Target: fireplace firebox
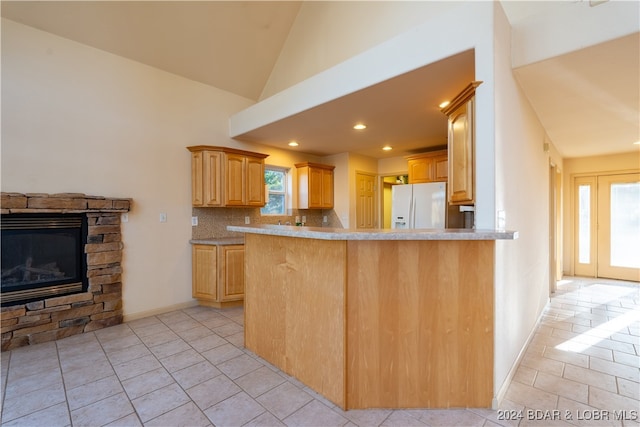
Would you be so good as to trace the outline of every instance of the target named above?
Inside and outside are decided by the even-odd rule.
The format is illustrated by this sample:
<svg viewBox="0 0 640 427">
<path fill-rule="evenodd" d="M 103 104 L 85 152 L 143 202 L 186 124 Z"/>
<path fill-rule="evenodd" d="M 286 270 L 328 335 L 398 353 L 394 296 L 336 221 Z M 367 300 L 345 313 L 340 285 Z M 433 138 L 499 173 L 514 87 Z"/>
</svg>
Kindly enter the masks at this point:
<svg viewBox="0 0 640 427">
<path fill-rule="evenodd" d="M 1 306 L 20 304 L 51 297 L 86 292 L 88 284 L 86 256 L 84 248 L 87 240 L 87 218 L 85 214 L 23 214 L 1 215 Z"/>
</svg>

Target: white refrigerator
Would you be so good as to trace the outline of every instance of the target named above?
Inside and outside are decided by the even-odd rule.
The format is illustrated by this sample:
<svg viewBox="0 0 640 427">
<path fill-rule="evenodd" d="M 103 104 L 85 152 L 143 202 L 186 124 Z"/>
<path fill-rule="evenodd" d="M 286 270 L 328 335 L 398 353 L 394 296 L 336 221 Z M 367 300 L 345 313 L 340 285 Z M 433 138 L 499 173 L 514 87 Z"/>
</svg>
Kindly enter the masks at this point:
<svg viewBox="0 0 640 427">
<path fill-rule="evenodd" d="M 434 183 L 424 183 L 418 184 L 396 185 L 392 186 L 392 193 L 391 228 L 422 229 L 427 228 L 444 229 L 446 217 L 446 185 L 443 181 Z"/>
</svg>

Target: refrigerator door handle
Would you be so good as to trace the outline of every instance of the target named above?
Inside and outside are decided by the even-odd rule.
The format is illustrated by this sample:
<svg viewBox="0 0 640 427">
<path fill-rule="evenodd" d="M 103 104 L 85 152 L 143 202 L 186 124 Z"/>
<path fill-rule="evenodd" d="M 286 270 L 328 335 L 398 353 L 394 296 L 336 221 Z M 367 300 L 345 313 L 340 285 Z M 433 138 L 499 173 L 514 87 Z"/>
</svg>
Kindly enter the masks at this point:
<svg viewBox="0 0 640 427">
<path fill-rule="evenodd" d="M 417 206 L 416 208 L 417 203 L 415 197 L 413 200 L 413 211 L 412 220 L 413 218 L 412 228 L 416 228 L 417 217 L 416 212 Z"/>
<path fill-rule="evenodd" d="M 415 228 L 415 201 L 413 197 L 412 197 L 410 202 L 409 221 L 409 228 Z"/>
</svg>

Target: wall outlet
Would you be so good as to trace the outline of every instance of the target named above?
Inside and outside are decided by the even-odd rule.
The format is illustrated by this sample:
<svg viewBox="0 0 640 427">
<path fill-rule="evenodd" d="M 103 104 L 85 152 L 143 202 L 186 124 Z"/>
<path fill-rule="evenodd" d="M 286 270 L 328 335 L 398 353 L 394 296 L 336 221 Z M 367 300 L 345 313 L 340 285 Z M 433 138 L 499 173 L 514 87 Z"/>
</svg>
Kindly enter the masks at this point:
<svg viewBox="0 0 640 427">
<path fill-rule="evenodd" d="M 191 225 L 193 226 L 197 226 L 198 224 L 198 217 L 196 216 L 192 216 L 191 219 Z"/>
<path fill-rule="evenodd" d="M 121 216 L 121 222 L 123 223 L 127 223 L 129 219 L 128 217 L 128 213 L 122 213 Z"/>
<path fill-rule="evenodd" d="M 245 216 L 245 224 L 250 224 L 250 218 L 249 216 Z"/>
<path fill-rule="evenodd" d="M 323 216 L 323 222 L 326 223 L 328 222 L 328 218 L 327 216 Z"/>
<path fill-rule="evenodd" d="M 306 217 L 307 216 L 302 216 L 302 223 L 306 223 L 307 222 Z"/>
<path fill-rule="evenodd" d="M 160 213 L 159 216 L 159 220 L 162 224 L 163 223 L 167 222 L 167 214 L 165 213 Z"/>
</svg>

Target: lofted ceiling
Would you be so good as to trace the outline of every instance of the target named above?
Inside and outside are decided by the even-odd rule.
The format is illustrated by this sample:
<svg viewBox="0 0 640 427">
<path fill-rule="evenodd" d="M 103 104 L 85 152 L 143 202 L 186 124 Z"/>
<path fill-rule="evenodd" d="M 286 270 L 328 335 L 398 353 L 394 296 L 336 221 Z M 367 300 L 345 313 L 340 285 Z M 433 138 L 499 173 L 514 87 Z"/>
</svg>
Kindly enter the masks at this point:
<svg viewBox="0 0 640 427">
<path fill-rule="evenodd" d="M 85 1 L 2 1 L 2 17 L 9 19 L 255 100 L 259 99 L 302 3 L 298 1 Z M 284 148 L 289 140 L 296 139 L 302 143 L 298 150 L 318 155 L 329 155 L 349 151 L 378 158 L 403 155 L 446 144 L 446 119 L 436 106 L 445 99 L 449 99 L 474 79 L 473 52 L 468 51 L 402 75 L 245 134 L 238 138 Z M 515 69 L 515 75 L 552 141 L 564 157 L 577 157 L 634 151 L 633 141 L 639 141 L 640 69 L 640 37 L 636 34 Z M 535 2 L 503 1 L 503 7 L 512 25 L 534 14 L 551 13 L 558 2 Z M 355 132 L 351 126 L 358 121 L 365 121 L 369 127 L 365 132 Z M 389 154 L 380 150 L 384 144 L 395 148 Z"/>
</svg>

